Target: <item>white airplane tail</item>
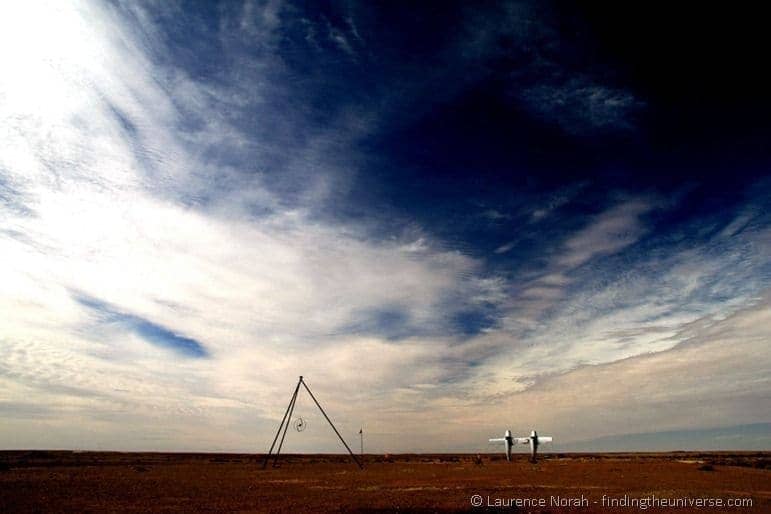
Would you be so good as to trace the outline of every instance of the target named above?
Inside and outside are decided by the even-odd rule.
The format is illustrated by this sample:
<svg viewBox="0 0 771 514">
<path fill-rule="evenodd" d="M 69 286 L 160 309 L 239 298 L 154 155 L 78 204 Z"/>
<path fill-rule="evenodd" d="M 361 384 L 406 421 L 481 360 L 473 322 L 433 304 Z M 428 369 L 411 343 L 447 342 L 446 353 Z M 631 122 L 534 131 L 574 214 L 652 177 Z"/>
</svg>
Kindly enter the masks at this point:
<svg viewBox="0 0 771 514">
<path fill-rule="evenodd" d="M 511 455 L 512 451 L 513 441 L 510 430 L 506 430 L 503 438 L 497 438 L 489 439 L 489 442 L 504 442 L 504 449 L 506 456 L 507 461 L 511 461 Z"/>
<path fill-rule="evenodd" d="M 531 454 L 531 458 L 534 462 L 537 454 L 537 450 L 540 444 L 551 443 L 554 439 L 550 436 L 539 436 L 534 429 L 531 433 L 529 437 L 520 437 L 516 438 L 512 437 L 510 430 L 506 430 L 503 438 L 499 438 L 489 439 L 490 442 L 503 442 L 507 460 L 510 461 L 511 459 L 512 448 L 514 444 L 527 444 L 530 446 Z"/>
</svg>

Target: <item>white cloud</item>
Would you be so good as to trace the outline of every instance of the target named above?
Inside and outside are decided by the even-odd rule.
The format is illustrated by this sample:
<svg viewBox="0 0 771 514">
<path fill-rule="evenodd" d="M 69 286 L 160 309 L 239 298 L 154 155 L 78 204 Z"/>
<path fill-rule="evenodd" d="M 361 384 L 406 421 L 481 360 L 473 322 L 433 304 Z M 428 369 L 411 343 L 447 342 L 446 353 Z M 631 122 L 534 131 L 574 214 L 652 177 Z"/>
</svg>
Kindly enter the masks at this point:
<svg viewBox="0 0 771 514">
<path fill-rule="evenodd" d="M 494 253 L 499 254 L 503 254 L 508 252 L 512 249 L 514 248 L 515 244 L 513 243 L 508 243 L 503 245 L 502 245 L 494 250 Z"/>
<path fill-rule="evenodd" d="M 356 58 L 356 53 L 345 35 L 343 31 L 329 23 L 327 26 L 330 40 L 342 51 L 354 59 Z"/>
<path fill-rule="evenodd" d="M 716 323 L 710 317 L 684 326 L 678 334 L 679 338 L 687 342 L 671 351 L 641 356 L 607 365 L 587 367 L 543 383 L 527 392 L 512 398 L 524 411 L 533 410 L 537 422 L 573 427 L 565 439 L 577 440 L 606 435 L 721 426 L 768 421 L 767 413 L 760 406 L 768 400 L 769 382 L 767 371 L 771 362 L 763 345 L 769 334 L 771 310 L 767 299 Z M 538 408 L 549 404 L 549 409 Z"/>
<path fill-rule="evenodd" d="M 272 417 L 283 402 L 275 393 L 303 371 L 324 380 L 344 380 L 350 393 L 374 383 L 380 388 L 408 386 L 416 376 L 432 383 L 444 374 L 434 351 L 449 344 L 418 340 L 393 343 L 361 336 L 337 335 L 360 311 L 398 304 L 420 324 L 437 327 L 446 322 L 443 302 L 449 297 L 486 299 L 497 283 L 476 275 L 480 263 L 455 251 L 435 250 L 427 240 L 372 242 L 355 226 L 336 226 L 315 221 L 303 208 L 287 208 L 256 179 L 223 190 L 203 208 L 185 203 L 214 178 L 232 173 L 203 158 L 202 145 L 237 144 L 244 137 L 210 108 L 211 91 L 175 70 L 159 69 L 133 41 L 134 34 L 112 10 L 86 3 L 50 12 L 32 4 L 29 11 L 7 13 L 3 18 L 29 27 L 12 33 L 2 47 L 8 56 L 13 48 L 28 48 L 23 56 L 13 55 L 2 83 L 3 139 L 0 150 L 3 178 L 29 211 L 20 212 L 3 203 L 0 251 L 4 257 L 0 308 L 4 313 L 2 367 L 9 403 L 21 388 L 35 392 L 24 396 L 57 423 L 80 416 L 89 433 L 116 424 L 140 426 L 150 418 L 173 427 L 164 442 L 178 436 L 173 416 L 191 419 L 205 432 L 224 419 L 236 424 L 243 410 Z M 74 299 L 77 294 L 90 297 L 204 344 L 212 359 L 188 360 L 113 326 L 94 332 L 94 312 Z M 210 121 L 194 132 L 186 128 L 179 105 Z M 378 354 L 377 368 L 363 373 L 361 356 Z M 262 202 L 270 214 L 255 218 L 249 209 Z M 46 39 L 44 32 L 55 25 L 57 38 Z"/>
<path fill-rule="evenodd" d="M 566 241 L 564 245 L 565 251 L 557 260 L 557 265 L 574 268 L 596 257 L 615 253 L 637 241 L 645 233 L 645 227 L 640 220 L 641 216 L 651 210 L 652 206 L 646 202 L 638 200 L 621 203 L 597 216 L 589 225 Z"/>
</svg>

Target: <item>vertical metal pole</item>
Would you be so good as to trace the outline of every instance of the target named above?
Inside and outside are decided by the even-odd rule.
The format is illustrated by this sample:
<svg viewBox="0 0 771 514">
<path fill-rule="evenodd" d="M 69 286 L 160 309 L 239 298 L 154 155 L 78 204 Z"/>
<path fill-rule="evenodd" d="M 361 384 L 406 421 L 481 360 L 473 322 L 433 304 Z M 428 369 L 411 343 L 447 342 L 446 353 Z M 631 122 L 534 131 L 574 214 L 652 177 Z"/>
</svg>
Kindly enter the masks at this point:
<svg viewBox="0 0 771 514">
<path fill-rule="evenodd" d="M 274 458 L 273 467 L 277 466 L 277 462 L 280 454 L 287 431 L 290 424 L 297 397 L 297 393 L 294 394 L 291 405 L 286 422 L 284 426 L 284 431 Z"/>
<path fill-rule="evenodd" d="M 363 447 L 363 426 L 360 430 L 359 434 L 360 434 L 360 451 L 362 459 L 363 461 L 363 454 L 364 456 Z"/>
<path fill-rule="evenodd" d="M 285 412 L 285 413 L 272 444 L 267 455 L 265 457 L 262 468 L 265 469 L 265 468 L 277 441 L 289 413 L 289 411 L 294 402 L 299 390 L 300 384 L 299 379 L 298 382 Z"/>
<path fill-rule="evenodd" d="M 300 381 L 315 403 L 331 426 L 338 437 L 349 453 L 354 462 L 358 465 L 360 469 L 363 469 L 363 465 L 361 463 L 357 458 L 338 431 L 330 419 L 313 394 L 305 383 L 301 376 Z"/>
</svg>

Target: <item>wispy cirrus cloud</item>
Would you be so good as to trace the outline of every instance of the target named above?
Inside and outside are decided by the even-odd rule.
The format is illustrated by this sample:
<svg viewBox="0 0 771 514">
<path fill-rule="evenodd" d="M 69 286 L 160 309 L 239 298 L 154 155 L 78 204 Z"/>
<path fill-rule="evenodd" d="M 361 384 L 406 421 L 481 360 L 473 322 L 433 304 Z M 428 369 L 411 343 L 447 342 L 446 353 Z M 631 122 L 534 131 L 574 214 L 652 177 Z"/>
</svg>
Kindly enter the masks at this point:
<svg viewBox="0 0 771 514">
<path fill-rule="evenodd" d="M 480 263 L 464 255 L 407 240 L 373 241 L 356 225 L 332 225 L 312 218 L 313 206 L 323 198 L 326 178 L 347 173 L 345 169 L 319 168 L 319 181 L 306 186 L 304 196 L 286 201 L 279 188 L 264 185 L 271 177 L 299 166 L 325 164 L 314 157 L 330 140 L 322 133 L 292 144 L 293 159 L 277 163 L 249 147 L 251 138 L 218 110 L 229 102 L 226 92 L 190 78 L 184 71 L 155 63 L 164 47 L 144 48 L 140 32 L 159 45 L 152 23 L 140 9 L 135 17 L 148 25 L 126 24 L 121 10 L 86 2 L 77 8 L 62 6 L 55 22 L 60 40 L 46 44 L 36 31 L 10 34 L 16 45 L 28 40 L 36 45 L 4 80 L 3 180 L 25 209 L 3 203 L 4 230 L 0 243 L 4 257 L 2 310 L 11 313 L 4 326 L 4 375 L 10 382 L 36 390 L 41 403 L 90 391 L 95 399 L 82 401 L 82 408 L 105 414 L 104 402 L 115 402 L 110 414 L 126 408 L 126 418 L 137 419 L 137 409 L 183 410 L 197 415 L 219 406 L 257 405 L 267 415 L 275 405 L 270 390 L 309 367 L 305 360 L 314 352 L 340 362 L 339 371 L 366 381 L 355 361 L 344 357 L 370 344 L 361 332 L 339 341 L 340 331 L 367 323 L 368 314 L 397 304 L 418 325 L 451 337 L 452 311 L 463 311 L 496 284 L 479 275 Z M 406 380 L 411 345 L 417 357 L 428 354 L 429 341 L 401 343 L 397 359 L 381 361 L 383 381 L 393 384 Z M 13 14 L 45 32 L 50 14 L 32 5 Z M 239 166 L 251 156 L 261 157 L 268 170 L 256 173 Z M 206 359 L 185 365 L 165 349 Z M 220 149 L 246 147 L 234 161 L 221 156 Z M 382 338 L 383 315 L 370 329 Z M 270 371 L 254 378 L 254 368 Z M 164 372 L 172 363 L 177 369 L 172 375 Z M 38 103 L 56 93 L 55 102 Z M 388 344 L 374 342 L 382 354 Z M 33 76 L 36 90 L 25 89 Z"/>
<path fill-rule="evenodd" d="M 557 124 L 569 133 L 579 136 L 598 131 L 627 131 L 635 128 L 634 119 L 646 104 L 627 90 L 595 83 L 588 77 L 582 77 L 549 84 L 541 84 L 524 88 L 519 95 L 525 105 L 536 115 L 548 122 Z"/>
<path fill-rule="evenodd" d="M 468 13 L 469 22 L 464 26 L 462 45 L 466 54 L 480 58 L 495 56 L 507 72 L 507 96 L 536 118 L 546 123 L 555 125 L 573 137 L 586 138 L 602 133 L 624 133 L 636 130 L 638 117 L 647 104 L 636 92 L 615 83 L 613 76 L 605 68 L 586 66 L 579 72 L 575 70 L 574 55 L 568 48 L 581 45 L 578 41 L 565 40 L 555 23 L 547 14 L 551 7 L 528 1 L 509 1 L 496 4 L 491 11 L 477 10 Z"/>
</svg>

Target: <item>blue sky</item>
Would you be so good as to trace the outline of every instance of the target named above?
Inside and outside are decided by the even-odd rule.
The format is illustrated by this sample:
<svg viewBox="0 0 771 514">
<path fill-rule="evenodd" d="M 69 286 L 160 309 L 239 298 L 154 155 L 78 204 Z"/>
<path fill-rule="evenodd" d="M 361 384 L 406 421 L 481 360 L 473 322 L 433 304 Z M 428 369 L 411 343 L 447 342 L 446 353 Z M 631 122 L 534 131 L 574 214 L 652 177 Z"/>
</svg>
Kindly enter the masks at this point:
<svg viewBox="0 0 771 514">
<path fill-rule="evenodd" d="M 19 2 L 0 6 L 0 255 L 0 413 L 0 447 L 261 451 L 271 437 L 297 375 L 304 375 L 348 435 L 365 426 L 372 451 L 477 451 L 504 429 L 547 432 L 567 443 L 644 433 L 686 433 L 770 423 L 771 236 L 768 102 L 754 23 L 740 14 L 671 12 L 664 18 L 643 7 L 635 15 L 530 2 L 384 6 L 363 2 L 272 2 Z M 337 450 L 334 440 L 302 400 L 299 409 L 314 428 L 289 442 L 291 450 Z M 708 29 L 719 21 L 735 37 L 719 40 Z M 659 36 L 654 43 L 642 37 L 653 23 Z"/>
</svg>

